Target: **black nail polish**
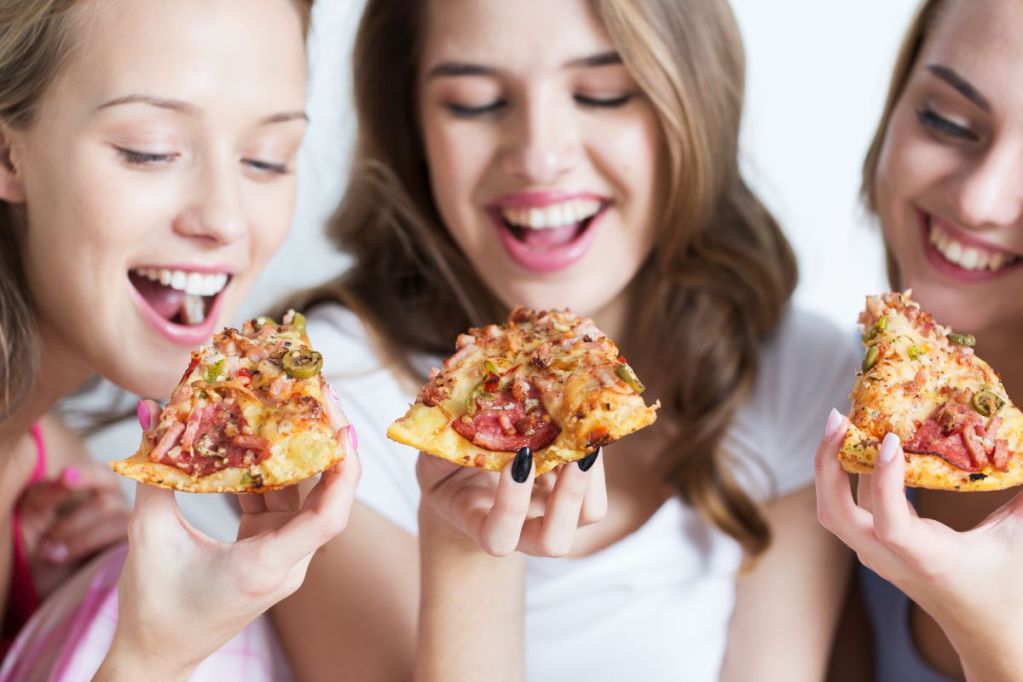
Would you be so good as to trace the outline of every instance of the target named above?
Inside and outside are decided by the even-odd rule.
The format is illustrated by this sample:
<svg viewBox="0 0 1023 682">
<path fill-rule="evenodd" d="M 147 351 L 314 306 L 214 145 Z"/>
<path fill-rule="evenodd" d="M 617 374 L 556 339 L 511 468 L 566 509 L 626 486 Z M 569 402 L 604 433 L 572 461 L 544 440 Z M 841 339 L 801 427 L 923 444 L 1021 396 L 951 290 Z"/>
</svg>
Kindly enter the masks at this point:
<svg viewBox="0 0 1023 682">
<path fill-rule="evenodd" d="M 597 449 L 578 461 L 579 468 L 584 472 L 588 471 L 593 465 L 601 452 L 601 448 L 599 446 Z"/>
<path fill-rule="evenodd" d="M 532 452 L 530 447 L 524 446 L 518 450 L 512 465 L 511 472 L 513 480 L 517 483 L 524 483 L 529 476 L 530 471 L 532 467 Z"/>
</svg>

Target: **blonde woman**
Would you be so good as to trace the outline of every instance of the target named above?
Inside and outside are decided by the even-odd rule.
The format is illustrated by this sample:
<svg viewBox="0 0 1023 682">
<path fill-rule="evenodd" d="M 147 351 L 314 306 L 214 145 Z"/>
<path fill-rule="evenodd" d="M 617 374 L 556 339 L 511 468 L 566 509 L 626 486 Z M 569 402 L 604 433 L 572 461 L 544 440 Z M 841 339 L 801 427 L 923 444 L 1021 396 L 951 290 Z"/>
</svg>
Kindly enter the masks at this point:
<svg viewBox="0 0 1023 682">
<path fill-rule="evenodd" d="M 827 400 L 842 401 L 857 359 L 848 338 L 788 305 L 797 274 L 793 255 L 776 222 L 745 184 L 738 169 L 738 133 L 743 97 L 743 54 L 737 27 L 724 0 L 544 1 L 439 0 L 410 4 L 370 0 L 360 27 L 355 52 L 355 99 L 360 129 L 351 185 L 329 231 L 354 260 L 352 270 L 310 296 L 310 332 L 329 358 L 326 370 L 335 382 L 344 377 L 343 403 L 371 456 L 350 528 L 313 561 L 305 588 L 273 611 L 296 671 L 310 679 L 406 679 L 415 671 L 424 679 L 818 679 L 822 677 L 848 554 L 816 524 L 807 445 L 817 442 Z M 470 326 L 501 320 L 514 303 L 539 308 L 567 307 L 592 317 L 622 348 L 663 408 L 655 426 L 555 473 L 535 478 L 528 458 L 498 476 L 419 457 L 383 438 L 388 422 L 403 413 L 429 368 L 451 352 L 456 335 Z"/>
<path fill-rule="evenodd" d="M 232 312 L 287 231 L 295 198 L 294 158 L 305 129 L 305 32 L 310 3 L 296 0 L 182 0 L 170 3 L 153 0 L 6 0 L 0 4 L 0 364 L 0 498 L 5 614 L 35 579 L 21 547 L 16 502 L 47 452 L 59 447 L 36 424 L 55 402 L 97 373 L 139 395 L 166 396 L 173 388 L 193 346 L 203 343 Z M 172 493 L 141 486 L 128 531 L 128 551 L 102 557 L 96 564 L 114 580 L 121 569 L 120 600 L 103 601 L 120 619 L 91 668 L 76 667 L 75 647 L 97 645 L 95 638 L 84 642 L 79 618 L 69 628 L 48 632 L 37 624 L 67 604 L 67 591 L 59 590 L 43 602 L 28 627 L 37 639 L 17 642 L 4 661 L 4 679 L 91 677 L 109 645 L 110 652 L 98 679 L 182 679 L 272 603 L 298 587 L 312 552 L 344 527 L 359 469 L 354 452 L 343 465 L 326 474 L 302 505 L 295 490 L 243 498 L 238 543 L 218 543 L 194 530 L 179 514 Z M 57 647 L 56 666 L 41 673 L 41 653 Z M 143 402 L 139 414 L 144 427 L 154 424 L 153 404 Z M 90 592 L 81 617 L 89 616 L 99 597 Z M 78 516 L 78 534 L 89 534 L 89 518 Z M 82 589 L 82 580 L 70 579 L 68 589 Z"/>
<path fill-rule="evenodd" d="M 923 3 L 905 38 L 894 72 L 885 109 L 865 162 L 862 188 L 868 207 L 879 217 L 887 249 L 889 275 L 894 288 L 912 288 L 916 299 L 942 323 L 975 335 L 978 354 L 994 366 L 1017 403 L 1023 390 L 1023 367 L 1018 344 L 1023 323 L 1021 257 L 1023 253 L 1023 85 L 1023 53 L 1017 40 L 1023 24 L 1019 3 L 1008 0 L 929 0 Z M 1018 577 L 1023 555 L 1023 499 L 1013 490 L 994 493 L 960 494 L 923 490 L 903 492 L 903 462 L 897 437 L 888 436 L 875 475 L 860 477 L 857 502 L 834 458 L 848 421 L 836 412 L 827 423 L 831 438 L 822 443 L 818 455 L 820 520 L 855 550 L 867 568 L 860 571 L 861 585 L 874 626 L 876 680 L 1018 680 L 1023 678 L 1023 657 L 1018 646 L 1023 600 Z"/>
</svg>

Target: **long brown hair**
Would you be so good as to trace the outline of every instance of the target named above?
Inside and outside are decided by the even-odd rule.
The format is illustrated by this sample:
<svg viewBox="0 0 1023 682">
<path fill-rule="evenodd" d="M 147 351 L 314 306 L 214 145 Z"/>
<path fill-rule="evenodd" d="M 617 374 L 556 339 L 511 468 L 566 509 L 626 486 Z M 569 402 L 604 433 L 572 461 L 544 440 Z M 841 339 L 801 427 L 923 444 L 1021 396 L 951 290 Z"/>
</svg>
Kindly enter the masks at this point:
<svg viewBox="0 0 1023 682">
<path fill-rule="evenodd" d="M 78 0 L 0 0 L 0 120 L 13 129 L 27 129 L 34 123 L 39 105 L 72 50 L 75 11 L 89 3 Z M 38 361 L 38 343 L 32 299 L 21 263 L 22 233 L 26 228 L 23 208 L 0 201 L 0 421 L 6 418 L 19 404 L 34 383 Z M 300 15 L 303 31 L 307 31 L 310 19 L 312 0 L 291 0 Z M 10 166 L 6 149 L 0 149 L 0 163 Z"/>
<path fill-rule="evenodd" d="M 683 498 L 755 556 L 767 546 L 770 532 L 755 503 L 736 483 L 718 446 L 755 377 L 761 340 L 777 324 L 794 287 L 797 272 L 793 253 L 775 221 L 746 185 L 738 169 L 738 136 L 744 90 L 744 55 L 736 23 L 725 0 L 596 0 L 593 5 L 622 57 L 657 112 L 667 152 L 665 204 L 654 251 L 630 285 L 630 336 L 621 343 L 631 361 L 643 373 L 665 377 L 662 402 L 678 434 L 663 451 L 664 474 Z M 354 51 L 354 88 L 359 130 L 350 186 L 327 231 L 335 243 L 354 258 L 354 264 L 339 279 L 304 296 L 304 305 L 339 299 L 365 318 L 393 358 L 410 370 L 414 354 L 446 355 L 459 331 L 505 317 L 507 309 L 485 285 L 444 228 L 430 190 L 416 112 L 416 79 L 425 4 L 369 0 L 359 30 Z"/>
<path fill-rule="evenodd" d="M 880 158 L 885 142 L 888 128 L 895 109 L 904 91 L 928 34 L 947 5 L 949 0 L 924 0 L 919 7 L 902 41 L 893 70 L 882 114 L 864 161 L 861 177 L 861 196 L 867 209 L 876 216 L 878 211 L 877 176 Z M 894 255 L 886 244 L 886 265 L 889 282 L 893 288 L 900 289 L 900 278 Z"/>
</svg>

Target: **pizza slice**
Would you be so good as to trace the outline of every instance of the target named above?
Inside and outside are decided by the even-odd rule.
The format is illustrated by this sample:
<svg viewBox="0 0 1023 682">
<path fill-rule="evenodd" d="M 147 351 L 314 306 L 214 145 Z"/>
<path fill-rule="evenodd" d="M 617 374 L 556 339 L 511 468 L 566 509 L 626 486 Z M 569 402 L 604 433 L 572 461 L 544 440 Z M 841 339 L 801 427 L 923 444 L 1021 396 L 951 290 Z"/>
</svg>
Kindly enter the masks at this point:
<svg viewBox="0 0 1023 682">
<path fill-rule="evenodd" d="M 533 453 L 537 476 L 561 464 L 581 459 L 600 446 L 611 443 L 654 422 L 659 402 L 648 407 L 641 396 L 644 386 L 613 343 L 589 319 L 558 311 L 534 311 L 520 307 L 513 310 L 506 324 L 474 328 L 457 338 L 455 353 L 434 371 L 408 412 L 389 426 L 387 436 L 394 440 L 461 465 L 499 472 L 521 447 L 529 447 Z"/>
<path fill-rule="evenodd" d="M 838 456 L 846 472 L 869 473 L 873 467 L 881 441 L 889 431 L 899 435 L 906 458 L 906 486 L 959 491 L 997 490 L 1023 484 L 1023 415 L 1013 404 L 994 370 L 974 353 L 972 336 L 954 333 L 940 325 L 913 300 L 908 292 L 869 296 L 861 319 L 866 355 L 851 394 L 850 426 Z"/>
<path fill-rule="evenodd" d="M 265 317 L 243 323 L 241 330 L 226 328 L 215 336 L 211 343 L 192 352 L 190 363 L 159 420 L 158 428 L 144 435 L 137 453 L 128 459 L 110 463 L 115 472 L 144 483 L 187 492 L 263 492 L 291 485 L 325 470 L 343 459 L 346 453 L 336 437 L 326 410 L 326 385 L 320 373 L 322 356 L 310 348 L 303 315 L 289 310 L 280 325 Z"/>
</svg>

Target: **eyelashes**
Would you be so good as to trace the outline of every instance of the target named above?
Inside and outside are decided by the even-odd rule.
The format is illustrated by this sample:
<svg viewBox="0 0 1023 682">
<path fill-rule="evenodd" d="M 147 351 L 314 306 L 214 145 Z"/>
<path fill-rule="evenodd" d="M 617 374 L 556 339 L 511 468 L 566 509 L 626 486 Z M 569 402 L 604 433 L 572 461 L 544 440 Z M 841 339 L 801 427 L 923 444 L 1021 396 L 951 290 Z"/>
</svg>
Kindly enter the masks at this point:
<svg viewBox="0 0 1023 682">
<path fill-rule="evenodd" d="M 508 101 L 502 98 L 480 106 L 465 106 L 451 101 L 444 104 L 446 109 L 457 118 L 472 118 L 501 113 L 508 105 Z M 618 96 L 606 98 L 600 98 L 577 94 L 572 96 L 575 103 L 583 108 L 600 109 L 613 109 L 622 107 L 629 103 L 634 97 L 636 93 L 626 93 Z"/>
<path fill-rule="evenodd" d="M 969 128 L 954 122 L 940 115 L 930 108 L 926 107 L 917 111 L 917 117 L 923 126 L 939 136 L 948 137 L 960 140 L 974 142 L 979 140 L 979 135 Z"/>
<path fill-rule="evenodd" d="M 168 152 L 164 153 L 140 151 L 113 145 L 118 154 L 127 164 L 144 169 L 153 169 L 163 167 L 170 164 L 182 155 L 177 152 Z M 274 162 L 250 158 L 242 158 L 240 162 L 260 175 L 288 175 L 291 171 L 287 163 Z"/>
</svg>

